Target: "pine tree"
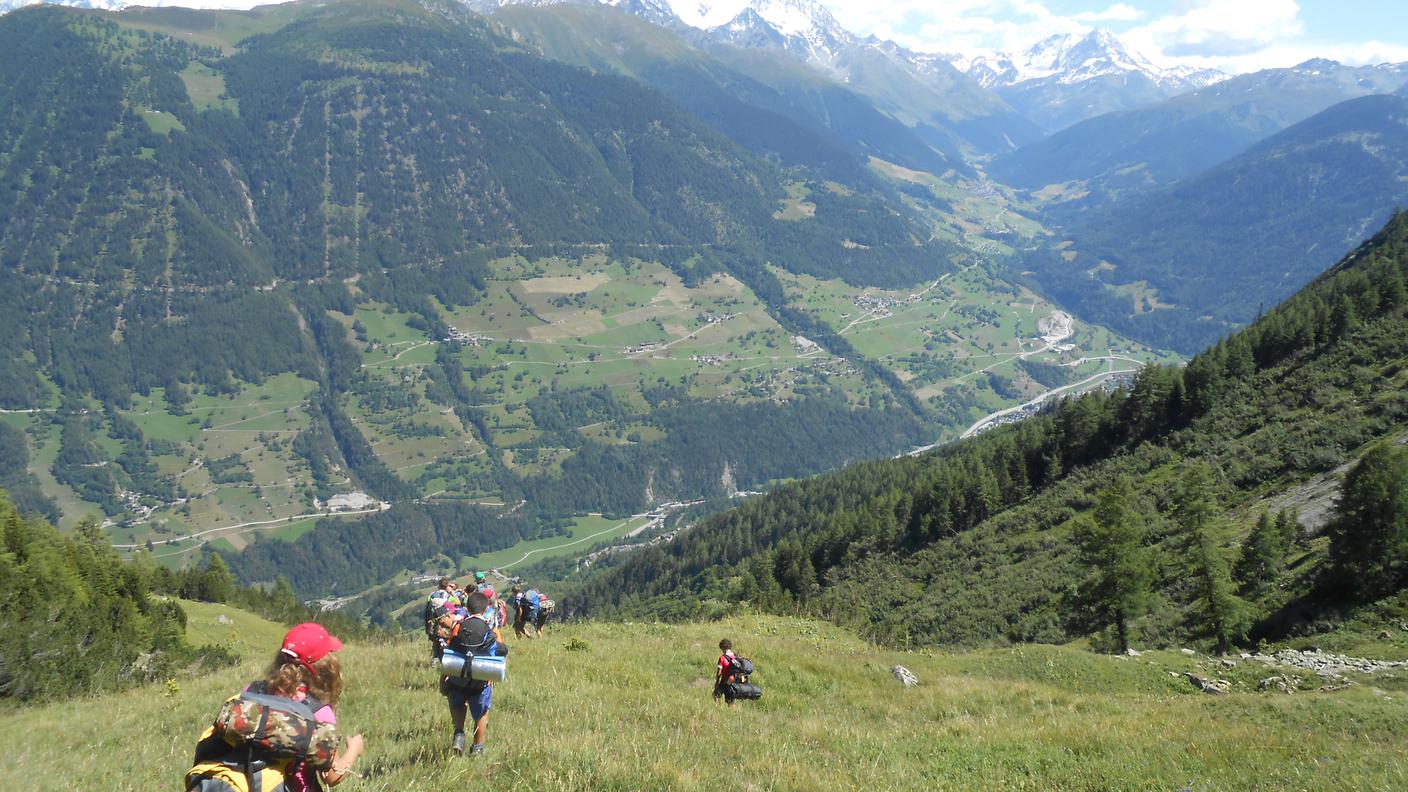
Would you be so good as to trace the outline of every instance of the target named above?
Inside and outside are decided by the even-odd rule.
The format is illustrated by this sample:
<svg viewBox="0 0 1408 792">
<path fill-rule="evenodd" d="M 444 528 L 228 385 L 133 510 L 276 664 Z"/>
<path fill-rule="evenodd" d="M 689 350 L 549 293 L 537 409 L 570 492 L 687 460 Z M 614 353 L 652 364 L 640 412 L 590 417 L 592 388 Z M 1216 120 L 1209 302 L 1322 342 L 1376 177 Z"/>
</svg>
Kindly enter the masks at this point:
<svg viewBox="0 0 1408 792">
<path fill-rule="evenodd" d="M 1093 571 L 1082 592 L 1097 620 L 1114 628 L 1118 651 L 1129 650 L 1131 623 L 1147 609 L 1153 576 L 1148 550 L 1144 547 L 1145 528 L 1131 507 L 1132 492 L 1129 480 L 1121 475 L 1101 494 L 1092 518 L 1084 518 L 1076 523 L 1076 536 L 1083 560 Z"/>
<path fill-rule="evenodd" d="M 1235 569 L 1237 579 L 1244 591 L 1255 592 L 1274 581 L 1284 569 L 1289 546 L 1277 518 L 1273 518 L 1269 511 L 1263 511 L 1242 548 L 1241 556 Z"/>
<path fill-rule="evenodd" d="M 1329 529 L 1330 582 L 1343 591 L 1358 598 L 1367 599 L 1391 593 L 1408 582 L 1408 450 L 1380 442 L 1371 447 L 1346 476 L 1341 496 Z"/>
<path fill-rule="evenodd" d="M 1195 600 L 1192 615 L 1196 626 L 1213 638 L 1215 651 L 1220 654 L 1227 653 L 1233 641 L 1244 636 L 1249 619 L 1248 606 L 1235 592 L 1228 552 L 1223 541 L 1226 533 L 1225 520 L 1220 514 L 1213 473 L 1205 464 L 1193 463 L 1185 466 L 1178 508 L 1178 521 L 1190 545 L 1191 574 L 1194 582 Z"/>
</svg>

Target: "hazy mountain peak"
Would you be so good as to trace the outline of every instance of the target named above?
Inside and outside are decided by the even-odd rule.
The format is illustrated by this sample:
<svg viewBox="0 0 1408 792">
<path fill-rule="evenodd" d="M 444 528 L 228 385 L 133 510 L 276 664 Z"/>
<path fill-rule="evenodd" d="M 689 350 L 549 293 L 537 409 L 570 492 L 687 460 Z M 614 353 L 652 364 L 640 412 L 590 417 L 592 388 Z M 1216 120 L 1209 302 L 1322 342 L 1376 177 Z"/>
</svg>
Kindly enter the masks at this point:
<svg viewBox="0 0 1408 792">
<path fill-rule="evenodd" d="M 708 29 L 712 36 L 740 46 L 756 46 L 767 44 L 780 47 L 804 59 L 823 64 L 831 64 L 843 48 L 856 44 L 858 39 L 838 23 L 826 8 L 813 0 L 753 0 L 728 22 Z"/>
<path fill-rule="evenodd" d="M 1038 80 L 1051 80 L 1064 84 L 1073 84 L 1105 76 L 1142 75 L 1157 85 L 1180 91 L 1203 87 L 1227 77 L 1220 72 L 1182 67 L 1162 68 L 1154 64 L 1145 56 L 1131 49 L 1112 31 L 1101 27 L 1084 34 L 1056 34 L 1040 41 L 1022 53 L 999 53 L 995 55 L 951 60 L 954 64 L 988 87 L 1012 86 Z"/>
</svg>

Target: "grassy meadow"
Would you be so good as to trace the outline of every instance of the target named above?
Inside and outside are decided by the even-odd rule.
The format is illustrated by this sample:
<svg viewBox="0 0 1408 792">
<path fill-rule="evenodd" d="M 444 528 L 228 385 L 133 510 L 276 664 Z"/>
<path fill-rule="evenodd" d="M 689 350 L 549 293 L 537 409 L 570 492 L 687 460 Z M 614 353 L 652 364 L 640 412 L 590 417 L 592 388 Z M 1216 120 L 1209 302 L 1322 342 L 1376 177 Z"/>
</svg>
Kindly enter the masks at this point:
<svg viewBox="0 0 1408 792">
<path fill-rule="evenodd" d="M 345 648 L 347 691 L 338 715 L 344 729 L 365 732 L 369 749 L 349 790 L 438 790 L 486 785 L 513 790 L 817 790 L 1397 789 L 1408 785 L 1408 686 L 1401 680 L 1365 681 L 1342 691 L 1289 694 L 1255 693 L 1261 666 L 1209 672 L 1210 661 L 1173 652 L 1152 652 L 1137 658 L 1104 657 L 1073 647 L 1028 646 L 957 653 L 907 653 L 873 648 L 831 625 L 802 620 L 745 615 L 718 623 L 676 626 L 596 623 L 551 628 L 546 639 L 514 643 L 509 680 L 496 687 L 487 755 L 477 759 L 451 757 L 448 717 L 422 641 Z M 282 629 L 217 606 L 190 606 L 192 637 L 225 642 L 248 659 L 240 668 L 106 697 L 0 713 L 0 776 L 31 790 L 178 790 L 195 737 L 224 698 L 258 673 Z M 725 636 L 756 662 L 764 699 L 728 708 L 709 698 L 717 639 Z M 1186 670 L 1217 674 L 1234 681 L 1234 692 L 1220 697 L 1197 693 L 1180 674 Z M 921 686 L 906 690 L 889 673 L 897 662 L 917 673 Z M 216 621 L 224 612 L 239 628 Z"/>
</svg>

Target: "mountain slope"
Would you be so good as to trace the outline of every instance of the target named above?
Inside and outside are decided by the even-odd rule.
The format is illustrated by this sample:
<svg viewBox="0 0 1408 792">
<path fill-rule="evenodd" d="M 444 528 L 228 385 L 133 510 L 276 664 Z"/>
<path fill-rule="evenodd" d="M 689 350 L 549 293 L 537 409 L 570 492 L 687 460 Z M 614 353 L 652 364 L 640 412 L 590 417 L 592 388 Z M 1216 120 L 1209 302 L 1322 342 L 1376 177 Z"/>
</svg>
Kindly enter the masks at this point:
<svg viewBox="0 0 1408 792">
<path fill-rule="evenodd" d="M 1073 204 L 1080 206 L 1126 190 L 1142 190 L 1162 186 L 1212 166 L 1246 149 L 1252 144 L 1343 101 L 1370 94 L 1391 93 L 1408 82 L 1408 64 L 1350 68 L 1330 61 L 1312 60 L 1288 69 L 1273 69 L 1239 76 L 1146 108 L 1108 114 L 1089 119 L 996 160 L 989 170 L 998 181 L 1033 190 L 1047 185 L 1072 183 Z"/>
<path fill-rule="evenodd" d="M 723 60 L 698 50 L 674 32 L 605 5 L 564 3 L 533 7 L 518 4 L 501 7 L 492 17 L 548 57 L 580 66 L 627 75 L 651 85 L 712 126 L 759 155 L 777 157 L 783 164 L 814 167 L 820 174 L 853 186 L 863 186 L 869 175 L 862 165 L 865 156 L 875 156 L 913 169 L 942 173 L 955 166 L 919 139 L 910 129 L 867 105 L 866 101 L 819 75 L 774 59 Z"/>
<path fill-rule="evenodd" d="M 1008 150 L 1041 136 L 1035 126 L 942 59 L 915 54 L 890 42 L 859 37 L 843 28 L 825 8 L 811 0 L 754 0 L 734 18 L 707 31 L 710 41 L 736 47 L 782 52 L 842 80 L 848 88 L 870 98 L 879 107 L 917 130 L 931 145 L 951 156 L 968 147 L 982 154 Z"/>
<path fill-rule="evenodd" d="M 508 776 L 526 788 L 544 791 L 751 788 L 798 790 L 842 784 L 899 790 L 1139 787 L 1153 779 L 1195 778 L 1219 789 L 1247 790 L 1289 785 L 1315 790 L 1391 787 L 1398 780 L 1397 753 L 1404 735 L 1400 684 L 1383 678 L 1334 693 L 1307 691 L 1294 696 L 1254 692 L 1261 666 L 1212 671 L 1216 661 L 1163 651 L 1138 658 L 1109 658 L 1065 647 L 1026 647 L 949 655 L 877 649 L 825 623 L 744 615 L 719 622 L 683 625 L 595 624 L 549 627 L 549 639 L 514 643 L 507 681 L 495 686 L 486 756 L 474 760 L 449 756 L 450 726 L 420 639 L 383 645 L 352 643 L 341 654 L 347 685 L 337 716 L 344 733 L 365 732 L 367 752 L 357 766 L 363 782 L 403 790 L 495 785 Z M 0 738 L 23 749 L 0 754 L 0 771 L 36 792 L 86 788 L 148 792 L 153 778 L 176 779 L 188 768 L 191 746 L 222 700 L 261 672 L 268 659 L 261 652 L 237 668 L 200 678 L 179 678 L 160 696 L 151 689 L 11 713 L 0 719 Z M 724 635 L 756 663 L 764 698 L 729 709 L 708 698 L 717 642 Z M 1235 692 L 1218 698 L 1197 692 L 1181 674 L 1224 675 L 1236 681 Z M 104 739 L 121 749 L 103 763 L 63 760 Z M 914 671 L 921 685 L 905 689 L 888 672 L 897 663 Z M 721 748 L 719 734 L 737 732 L 740 717 L 751 723 L 750 735 Z M 210 613 L 201 615 L 201 630 L 221 629 Z M 139 738 L 156 723 L 163 738 Z M 51 769 L 27 776 L 35 764 Z"/>
<path fill-rule="evenodd" d="M 1078 257 L 1049 257 L 1039 276 L 1088 315 L 1095 316 L 1152 341 L 1186 350 L 1215 340 L 1227 326 L 1248 323 L 1260 309 L 1291 294 L 1384 223 L 1394 207 L 1408 204 L 1408 99 L 1390 96 L 1372 96 L 1341 103 L 1264 141 L 1219 166 L 1090 218 L 1072 233 Z M 1140 283 L 1146 297 L 1164 306 L 1154 310 L 1125 295 L 1125 306 L 1115 315 L 1117 293 L 1092 294 L 1087 270 L 1110 285 Z M 1143 332 L 1138 327 L 1146 318 L 1154 326 Z"/>
<path fill-rule="evenodd" d="M 712 601 L 747 601 L 768 609 L 805 608 L 884 640 L 927 643 L 1069 640 L 1091 632 L 1077 597 L 1084 572 L 1073 542 L 1077 522 L 1118 475 L 1130 478 L 1135 494 L 1131 506 L 1148 537 L 1158 601 L 1139 626 L 1156 643 L 1198 637 L 1190 565 L 1193 542 L 1182 526 L 1186 482 L 1206 470 L 1212 478 L 1206 509 L 1227 517 L 1241 534 L 1274 497 L 1355 460 L 1367 444 L 1408 431 L 1408 288 L 1408 215 L 1403 213 L 1335 269 L 1243 331 L 1192 360 L 1185 371 L 1148 367 L 1129 392 L 1082 397 L 1011 427 L 913 459 L 868 463 L 784 488 L 699 524 L 670 542 L 626 554 L 574 577 L 574 598 L 586 612 L 697 614 Z M 1339 606 L 1316 592 L 1325 544 L 1315 541 L 1296 553 L 1289 571 L 1248 605 L 1270 633 L 1293 597 L 1309 619 Z M 1298 534 L 1310 541 L 1325 523 L 1308 515 Z M 1220 533 L 1217 553 L 1233 554 Z"/>
<path fill-rule="evenodd" d="M 567 455 L 599 446 L 566 427 L 528 433 L 484 391 L 497 378 L 546 417 L 555 391 L 599 387 L 593 364 L 610 348 L 619 395 L 609 417 L 645 416 L 662 401 L 687 412 L 695 371 L 721 386 L 724 355 L 788 342 L 773 312 L 786 309 L 780 285 L 771 308 L 748 286 L 722 274 L 724 260 L 761 289 L 769 283 L 759 248 L 776 264 L 805 270 L 830 258 L 839 277 L 915 282 L 951 265 L 905 213 L 855 194 L 827 193 L 795 221 L 774 219 L 791 181 L 637 82 L 546 62 L 492 34 L 479 18 L 455 5 L 343 3 L 281 7 L 243 15 L 153 9 L 104 18 L 52 8 L 23 9 L 0 19 L 4 207 L 0 207 L 5 372 L 4 419 L 32 432 L 34 469 L 71 519 L 100 507 L 129 544 L 180 537 L 164 521 L 243 526 L 335 510 L 320 504 L 351 489 L 391 503 L 449 490 L 481 501 L 487 491 L 520 500 L 523 478 L 545 493 Z M 551 326 L 590 294 L 548 278 L 540 291 L 516 291 L 511 285 L 586 259 L 597 283 L 633 281 L 592 298 L 602 318 L 566 326 L 532 378 L 507 371 L 506 357 L 451 326 L 530 340 L 529 325 Z M 713 332 L 716 349 L 684 350 L 667 397 L 648 401 L 640 392 L 664 385 L 642 371 L 636 344 L 686 342 L 727 314 L 738 332 Z M 897 450 L 922 435 L 914 414 L 881 432 Z M 391 470 L 441 465 L 427 490 Z M 781 373 L 758 393 L 791 382 L 796 366 L 773 355 L 765 367 Z M 512 444 L 520 448 L 518 468 L 486 457 L 485 448 Z M 141 26 L 192 33 L 202 48 L 132 29 Z M 855 415 L 824 387 L 811 405 Z M 221 37 L 261 31 L 228 56 Z M 837 375 L 881 382 L 827 356 Z M 630 450 L 602 451 L 619 471 Z M 640 325 L 611 317 L 643 306 Z M 777 408 L 761 419 L 798 415 L 796 408 Z M 663 496 L 676 486 L 673 474 L 655 485 Z M 283 409 L 251 409 L 271 399 Z"/>
<path fill-rule="evenodd" d="M 732 494 L 932 442 L 1052 388 L 1122 376 L 1123 368 L 1083 356 L 1136 345 L 1080 324 L 1059 349 L 1033 342 L 1056 309 L 939 235 L 923 204 L 856 166 L 861 152 L 835 148 L 815 126 L 811 140 L 779 138 L 770 109 L 753 104 L 756 156 L 644 83 L 542 59 L 457 3 L 355 2 L 282 4 L 244 13 L 140 8 L 113 14 L 54 8 L 22 9 L 0 18 L 0 330 L 0 476 L 25 505 L 70 525 L 92 513 L 124 553 L 148 549 L 168 563 L 190 563 L 217 549 L 245 582 L 274 581 L 289 555 L 326 557 L 291 574 L 300 597 L 350 594 L 402 575 L 434 574 L 517 544 L 592 534 L 658 509 Z M 703 56 L 676 81 L 736 79 Z M 727 115 L 733 93 L 712 92 Z M 747 92 L 776 95 L 739 77 Z"/>
</svg>

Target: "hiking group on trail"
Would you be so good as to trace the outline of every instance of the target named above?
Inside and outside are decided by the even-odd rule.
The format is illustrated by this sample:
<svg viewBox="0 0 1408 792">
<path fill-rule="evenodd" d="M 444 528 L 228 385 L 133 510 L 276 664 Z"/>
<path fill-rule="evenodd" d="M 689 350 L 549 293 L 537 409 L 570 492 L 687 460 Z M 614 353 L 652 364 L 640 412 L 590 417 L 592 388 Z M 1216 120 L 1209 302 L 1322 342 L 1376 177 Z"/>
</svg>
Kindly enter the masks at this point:
<svg viewBox="0 0 1408 792">
<path fill-rule="evenodd" d="M 358 733 L 340 743 L 335 710 L 343 689 L 342 668 L 335 653 L 342 648 L 342 642 L 317 623 L 298 624 L 285 634 L 276 658 L 263 677 L 222 703 L 215 719 L 198 740 L 194 760 L 184 779 L 186 792 L 316 792 L 338 784 L 356 772 L 352 769 L 364 750 L 364 738 Z M 508 648 L 500 629 L 512 618 L 517 635 L 539 638 L 554 603 L 533 587 L 525 592 L 516 584 L 511 598 L 499 597 L 483 572 L 476 572 L 473 591 L 462 591 L 452 578 L 441 578 L 423 605 L 422 614 L 432 653 L 431 665 L 440 673 L 439 692 L 447 698 L 453 730 L 451 749 L 455 755 L 484 753 L 494 682 L 505 681 Z M 473 741 L 466 747 L 466 727 L 472 727 Z"/>
<path fill-rule="evenodd" d="M 441 578 L 423 607 L 426 634 L 431 643 L 432 666 L 441 670 L 440 692 L 447 698 L 453 727 L 452 750 L 457 756 L 466 753 L 466 718 L 471 715 L 474 737 L 468 748 L 470 755 L 481 754 L 485 749 L 489 711 L 492 705 L 493 682 L 506 679 L 506 659 L 509 649 L 501 633 L 512 608 L 515 633 L 521 637 L 540 637 L 553 603 L 534 588 L 524 593 L 516 583 L 509 598 L 500 597 L 482 571 L 474 573 L 474 590 L 466 595 L 451 578 Z M 526 629 L 533 625 L 534 634 L 529 636 Z"/>
<path fill-rule="evenodd" d="M 319 624 L 308 622 L 290 628 L 266 674 L 223 702 L 214 721 L 198 740 L 193 764 L 185 777 L 186 792 L 319 792 L 357 773 L 352 769 L 364 750 L 364 738 L 356 733 L 340 745 L 335 709 L 343 689 L 341 664 L 336 655 L 343 643 Z M 466 593 L 450 578 L 441 578 L 424 603 L 425 631 L 432 645 L 432 666 L 440 675 L 439 691 L 447 700 L 452 726 L 451 751 L 456 755 L 482 755 L 485 750 L 494 683 L 506 681 L 509 650 L 501 631 L 512 609 L 516 636 L 539 638 L 554 603 L 534 587 L 524 592 L 515 577 L 511 597 L 502 599 L 479 571 L 473 591 Z M 720 640 L 713 695 L 731 706 L 739 699 L 759 699 L 763 691 L 748 679 L 754 672 L 753 662 L 734 652 L 731 640 Z M 473 741 L 466 745 L 466 728 L 472 728 Z"/>
</svg>

